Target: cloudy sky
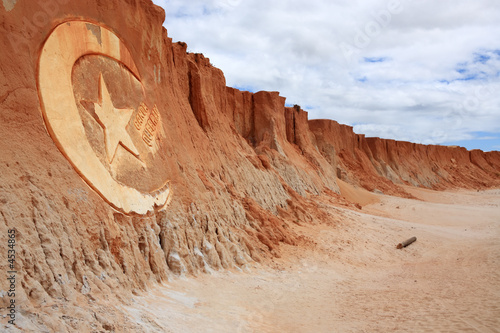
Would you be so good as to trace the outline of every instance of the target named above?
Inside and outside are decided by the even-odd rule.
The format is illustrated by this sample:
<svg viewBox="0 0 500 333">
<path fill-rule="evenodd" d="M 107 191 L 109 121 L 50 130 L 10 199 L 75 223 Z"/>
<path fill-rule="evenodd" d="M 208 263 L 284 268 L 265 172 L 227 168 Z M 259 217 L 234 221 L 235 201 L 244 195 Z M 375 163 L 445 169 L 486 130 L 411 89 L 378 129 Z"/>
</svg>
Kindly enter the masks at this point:
<svg viewBox="0 0 500 333">
<path fill-rule="evenodd" d="M 500 150 L 500 1 L 495 0 L 258 0 L 153 0 L 167 11 L 165 25 L 172 40 L 187 42 L 189 52 L 199 52 L 210 58 L 213 64 L 224 71 L 228 85 L 244 90 L 257 91 L 261 90 L 278 91 L 286 98 L 289 105 L 298 104 L 309 113 L 310 118 L 328 118 L 353 126 L 355 132 L 373 136 L 430 144 L 460 145 L 471 149 Z"/>
</svg>

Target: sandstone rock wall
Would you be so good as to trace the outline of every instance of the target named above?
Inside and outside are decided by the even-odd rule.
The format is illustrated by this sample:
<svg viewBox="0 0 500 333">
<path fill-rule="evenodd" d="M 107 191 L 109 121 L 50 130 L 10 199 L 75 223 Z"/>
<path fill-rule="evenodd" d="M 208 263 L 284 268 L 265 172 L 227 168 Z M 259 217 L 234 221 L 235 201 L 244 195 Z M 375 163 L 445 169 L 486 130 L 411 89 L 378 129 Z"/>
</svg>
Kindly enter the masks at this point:
<svg viewBox="0 0 500 333">
<path fill-rule="evenodd" d="M 318 146 L 323 155 L 329 159 L 337 168 L 337 175 L 350 183 L 358 184 L 372 191 L 376 189 L 389 194 L 407 195 L 397 184 L 420 186 L 435 189 L 456 188 L 483 188 L 493 186 L 498 186 L 500 180 L 498 170 L 498 160 L 500 152 L 485 152 L 478 150 L 468 151 L 464 148 L 433 145 L 424 145 L 399 141 L 376 138 L 367 138 L 363 135 L 353 133 L 352 127 L 340 124 L 331 120 L 309 120 L 311 131 L 315 134 Z"/>
<path fill-rule="evenodd" d="M 184 43 L 173 43 L 162 26 L 165 12 L 147 0 L 80 1 L 52 0 L 41 2 L 18 0 L 8 11 L 0 6 L 0 127 L 0 219 L 0 243 L 6 245 L 8 229 L 17 230 L 18 305 L 25 313 L 63 299 L 75 305 L 114 296 L 126 301 L 127 292 L 147 288 L 149 283 L 164 281 L 175 275 L 196 274 L 222 268 L 240 268 L 250 261 L 280 255 L 279 242 L 295 244 L 301 240 L 290 229 L 291 223 L 306 223 L 322 217 L 315 198 L 325 195 L 332 200 L 340 199 L 336 177 L 371 190 L 379 190 L 389 194 L 408 195 L 397 184 L 407 184 L 440 189 L 452 186 L 479 188 L 499 185 L 500 153 L 469 152 L 464 149 L 421 145 L 366 137 L 352 133 L 352 128 L 327 120 L 308 121 L 307 113 L 298 107 L 285 107 L 285 99 L 276 92 L 251 93 L 227 87 L 223 73 L 200 54 L 188 54 Z M 113 31 L 127 47 L 140 75 L 145 105 L 157 105 L 162 120 L 155 152 L 160 170 L 170 181 L 173 196 L 168 208 L 151 215 L 125 214 L 114 209 L 86 183 L 54 142 L 44 120 L 38 87 L 39 57 L 45 41 L 56 26 L 82 20 Z M 95 320 L 82 313 L 84 320 L 77 322 L 67 319 L 66 326 L 81 329 Z M 141 181 L 135 173 L 125 173 L 120 176 L 134 184 Z M 2 250 L 0 267 L 5 270 L 6 252 Z M 91 90 L 98 84 L 79 79 Z M 7 291 L 7 281 L 1 279 L 0 290 Z M 8 298 L 1 297 L 0 306 L 7 306 Z M 103 71 L 113 71 L 104 62 Z M 119 94 L 119 83 L 114 92 Z"/>
</svg>

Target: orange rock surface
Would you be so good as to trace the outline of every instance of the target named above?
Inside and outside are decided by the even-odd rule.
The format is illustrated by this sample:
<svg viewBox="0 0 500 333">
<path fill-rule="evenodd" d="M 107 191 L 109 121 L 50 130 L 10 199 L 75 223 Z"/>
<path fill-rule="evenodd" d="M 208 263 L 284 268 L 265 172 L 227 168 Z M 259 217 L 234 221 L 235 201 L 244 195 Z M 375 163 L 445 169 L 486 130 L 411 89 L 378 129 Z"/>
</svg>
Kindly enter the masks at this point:
<svg viewBox="0 0 500 333">
<path fill-rule="evenodd" d="M 115 297 L 125 303 L 130 292 L 146 289 L 149 284 L 164 281 L 174 276 L 207 272 L 215 269 L 244 267 L 248 263 L 280 255 L 280 242 L 300 245 L 303 239 L 291 231 L 290 225 L 311 223 L 324 217 L 318 199 L 356 207 L 342 196 L 336 178 L 352 186 L 360 186 L 369 190 L 411 197 L 400 185 L 422 186 L 435 189 L 456 188 L 481 189 L 500 185 L 500 153 L 424 145 L 365 137 L 332 120 L 309 120 L 306 112 L 297 107 L 285 107 L 285 99 L 276 92 L 247 92 L 227 87 L 222 71 L 212 66 L 205 56 L 186 52 L 186 44 L 172 42 L 162 24 L 165 18 L 164 11 L 147 0 L 74 1 L 50 0 L 43 5 L 27 0 L 18 0 L 9 11 L 0 6 L 0 202 L 0 243 L 7 244 L 8 230 L 15 229 L 17 234 L 16 253 L 18 322 L 26 324 L 25 331 L 36 330 L 29 325 L 33 315 L 50 306 L 66 315 L 65 330 L 108 329 L 114 327 L 104 318 L 97 318 L 79 307 L 98 307 L 92 302 Z M 53 139 L 44 119 L 39 84 L 40 58 L 45 42 L 57 26 L 81 20 L 112 31 L 129 50 L 141 79 L 135 102 L 122 85 L 115 82 L 108 87 L 117 109 L 133 108 L 142 101 L 151 108 L 156 105 L 162 120 L 153 157 L 143 158 L 144 170 L 123 164 L 117 169 L 108 168 L 111 176 L 135 190 L 152 190 L 156 181 L 146 178 L 151 174 L 169 178 L 172 200 L 166 209 L 143 215 L 125 212 L 110 204 L 85 180 Z M 98 95 L 97 81 L 85 80 L 85 71 L 81 70 L 78 78 L 65 78 L 74 85 Z M 98 125 L 85 128 L 88 140 L 99 150 L 103 136 Z M 105 77 L 119 78 L 116 67 L 106 60 L 94 59 Z M 46 330 L 56 331 L 60 323 L 41 317 L 37 319 Z M 92 115 L 92 104 L 82 101 L 79 114 Z M 0 266 L 6 272 L 7 251 L 1 251 Z M 7 280 L 0 279 L 0 290 L 8 290 Z M 1 297 L 0 306 L 7 307 L 8 297 Z M 131 119 L 129 133 L 134 138 Z"/>
</svg>

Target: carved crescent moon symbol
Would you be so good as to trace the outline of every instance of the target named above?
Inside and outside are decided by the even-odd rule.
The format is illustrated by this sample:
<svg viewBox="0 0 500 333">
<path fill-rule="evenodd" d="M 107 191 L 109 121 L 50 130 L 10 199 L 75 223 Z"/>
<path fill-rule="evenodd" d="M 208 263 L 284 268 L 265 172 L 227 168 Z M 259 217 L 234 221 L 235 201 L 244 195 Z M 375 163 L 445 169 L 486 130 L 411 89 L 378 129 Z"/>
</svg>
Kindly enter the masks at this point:
<svg viewBox="0 0 500 333">
<path fill-rule="evenodd" d="M 72 21 L 61 24 L 55 28 L 43 46 L 39 60 L 38 81 L 38 88 L 41 101 L 44 120 L 49 133 L 59 149 L 70 162 L 82 178 L 107 202 L 114 208 L 126 214 L 147 214 L 167 206 L 170 201 L 171 193 L 168 181 L 159 189 L 150 193 L 143 193 L 133 188 L 120 183 L 115 180 L 99 159 L 87 139 L 84 126 L 80 117 L 73 91 L 72 80 L 72 70 L 76 61 L 83 56 L 92 54 L 105 56 L 114 59 L 123 64 L 140 82 L 138 70 L 129 51 L 122 41 L 110 30 L 90 22 L 78 21 Z"/>
</svg>

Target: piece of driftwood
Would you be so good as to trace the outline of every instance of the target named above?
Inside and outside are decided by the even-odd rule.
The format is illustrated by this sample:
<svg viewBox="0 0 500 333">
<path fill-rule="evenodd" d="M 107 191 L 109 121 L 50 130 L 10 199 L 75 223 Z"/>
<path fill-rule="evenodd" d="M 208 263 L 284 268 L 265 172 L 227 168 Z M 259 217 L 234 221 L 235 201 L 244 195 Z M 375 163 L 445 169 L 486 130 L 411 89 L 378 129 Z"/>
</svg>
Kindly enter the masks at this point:
<svg viewBox="0 0 500 333">
<path fill-rule="evenodd" d="M 413 238 L 407 239 L 407 240 L 403 242 L 398 244 L 397 247 L 397 249 L 401 249 L 406 247 L 416 241 L 418 239 L 415 237 L 411 237 Z"/>
</svg>

